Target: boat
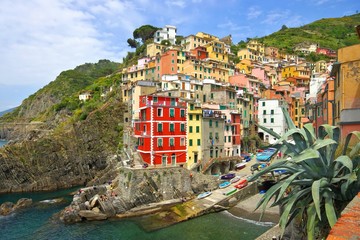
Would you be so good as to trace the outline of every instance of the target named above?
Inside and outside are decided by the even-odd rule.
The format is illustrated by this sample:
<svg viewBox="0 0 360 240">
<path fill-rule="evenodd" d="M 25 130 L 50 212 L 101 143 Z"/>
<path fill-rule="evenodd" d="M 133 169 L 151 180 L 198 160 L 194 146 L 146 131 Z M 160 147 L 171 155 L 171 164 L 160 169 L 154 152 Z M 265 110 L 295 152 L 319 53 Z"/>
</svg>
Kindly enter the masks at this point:
<svg viewBox="0 0 360 240">
<path fill-rule="evenodd" d="M 209 191 L 207 192 L 202 193 L 197 196 L 197 199 L 202 199 L 207 197 L 213 193 Z"/>
<path fill-rule="evenodd" d="M 224 188 L 228 187 L 231 183 L 228 181 L 224 181 L 226 182 L 223 182 L 219 184 L 219 188 Z"/>
<path fill-rule="evenodd" d="M 240 170 L 246 167 L 246 163 L 237 163 L 235 166 L 235 170 Z"/>
<path fill-rule="evenodd" d="M 228 196 L 234 193 L 239 189 L 236 188 L 232 188 L 226 192 L 225 192 L 222 194 Z"/>
<path fill-rule="evenodd" d="M 224 175 L 223 175 L 219 178 L 224 179 L 231 179 L 235 177 L 235 173 L 229 173 Z"/>
<path fill-rule="evenodd" d="M 230 180 L 230 183 L 234 183 L 240 180 L 242 178 L 240 176 L 236 176 Z"/>
<path fill-rule="evenodd" d="M 240 183 L 237 183 L 234 187 L 238 189 L 241 189 L 247 186 L 248 184 L 248 183 L 247 179 L 243 179 L 238 182 Z"/>
</svg>

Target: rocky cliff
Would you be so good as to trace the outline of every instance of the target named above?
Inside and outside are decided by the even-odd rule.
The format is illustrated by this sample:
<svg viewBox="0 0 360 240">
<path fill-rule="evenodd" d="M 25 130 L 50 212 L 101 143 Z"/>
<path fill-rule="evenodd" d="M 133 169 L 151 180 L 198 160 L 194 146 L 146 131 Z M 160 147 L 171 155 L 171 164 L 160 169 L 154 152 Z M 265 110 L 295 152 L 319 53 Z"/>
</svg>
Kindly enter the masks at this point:
<svg viewBox="0 0 360 240">
<path fill-rule="evenodd" d="M 28 140 L 19 141 L 8 145 L 0 150 L 0 193 L 10 192 L 29 191 L 52 190 L 84 184 L 95 177 L 95 175 L 118 161 L 116 155 L 122 132 L 123 112 L 122 103 L 115 97 L 102 105 L 102 107 L 90 113 L 86 119 L 82 121 L 67 122 L 39 138 Z"/>
</svg>

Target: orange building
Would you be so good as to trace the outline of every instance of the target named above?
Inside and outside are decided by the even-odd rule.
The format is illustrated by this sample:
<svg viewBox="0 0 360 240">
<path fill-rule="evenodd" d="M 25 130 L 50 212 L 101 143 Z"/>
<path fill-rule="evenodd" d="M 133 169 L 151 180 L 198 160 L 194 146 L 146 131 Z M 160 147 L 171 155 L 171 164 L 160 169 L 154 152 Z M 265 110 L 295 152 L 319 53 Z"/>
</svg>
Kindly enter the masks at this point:
<svg viewBox="0 0 360 240">
<path fill-rule="evenodd" d="M 350 132 L 356 130 L 360 130 L 360 59 L 360 44 L 345 47 L 338 50 L 338 62 L 334 63 L 331 73 L 331 76 L 335 77 L 334 87 L 335 93 L 335 102 L 334 107 L 335 111 L 334 115 L 335 121 L 340 127 L 342 136 L 346 136 Z"/>
</svg>

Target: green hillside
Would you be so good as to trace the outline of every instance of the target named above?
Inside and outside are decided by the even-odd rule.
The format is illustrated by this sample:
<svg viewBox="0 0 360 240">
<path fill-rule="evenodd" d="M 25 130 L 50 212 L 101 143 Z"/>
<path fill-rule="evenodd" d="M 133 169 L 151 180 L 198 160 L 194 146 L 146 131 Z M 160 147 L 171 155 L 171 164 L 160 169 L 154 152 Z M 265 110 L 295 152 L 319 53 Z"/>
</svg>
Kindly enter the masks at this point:
<svg viewBox="0 0 360 240">
<path fill-rule="evenodd" d="M 355 30 L 355 26 L 360 24 L 360 14 L 357 14 L 340 18 L 332 18 L 322 19 L 298 28 L 286 28 L 285 26 L 279 31 L 258 39 L 267 46 L 273 46 L 278 48 L 287 52 L 292 52 L 293 47 L 298 43 L 307 42 L 311 42 L 320 44 L 320 47 L 330 48 L 331 49 L 336 50 L 342 47 L 353 45 L 360 42 Z"/>
<path fill-rule="evenodd" d="M 107 60 L 101 60 L 97 63 L 86 63 L 73 69 L 64 71 L 53 81 L 24 100 L 21 105 L 11 112 L 6 114 L 0 118 L 0 122 L 23 121 L 52 121 L 55 115 L 61 111 L 63 115 L 71 116 L 75 113 L 80 114 L 84 111 L 88 112 L 96 107 L 94 102 L 98 102 L 102 91 L 108 90 L 115 80 L 113 75 L 119 68 L 120 64 L 118 63 Z M 79 101 L 78 96 L 81 92 L 86 90 L 92 92 L 94 97 L 91 101 L 84 104 Z M 92 103 L 92 107 L 87 106 Z"/>
</svg>

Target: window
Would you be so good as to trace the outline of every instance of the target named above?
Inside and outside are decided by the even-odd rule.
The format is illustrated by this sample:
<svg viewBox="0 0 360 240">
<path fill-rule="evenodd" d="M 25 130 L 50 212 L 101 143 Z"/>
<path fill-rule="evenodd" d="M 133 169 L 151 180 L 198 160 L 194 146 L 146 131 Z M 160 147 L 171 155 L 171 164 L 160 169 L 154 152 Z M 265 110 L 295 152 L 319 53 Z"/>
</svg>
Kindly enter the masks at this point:
<svg viewBox="0 0 360 240">
<path fill-rule="evenodd" d="M 171 157 L 172 165 L 176 165 L 176 155 L 174 154 L 173 153 Z"/>
<path fill-rule="evenodd" d="M 162 155 L 162 165 L 165 166 L 166 166 L 167 162 L 167 156 L 166 155 Z"/>
<path fill-rule="evenodd" d="M 271 123 L 274 123 L 274 118 L 271 118 Z"/>
<path fill-rule="evenodd" d="M 157 123 L 157 130 L 158 132 L 162 132 L 163 131 L 163 127 L 162 123 Z"/>
<path fill-rule="evenodd" d="M 182 123 L 181 122 L 180 127 L 181 132 L 185 132 L 185 125 L 186 124 Z"/>
<path fill-rule="evenodd" d="M 215 134 L 215 139 L 219 140 L 217 139 L 219 139 L 219 135 L 217 131 Z"/>
<path fill-rule="evenodd" d="M 262 106 L 265 106 L 265 102 L 262 102 Z"/>
<path fill-rule="evenodd" d="M 190 104 L 190 110 L 194 110 L 194 104 Z"/>
<path fill-rule="evenodd" d="M 193 140 L 191 139 L 189 139 L 189 146 L 193 146 Z"/>
<path fill-rule="evenodd" d="M 209 139 L 212 139 L 213 138 L 212 133 L 213 132 L 209 132 Z"/>
<path fill-rule="evenodd" d="M 169 113 L 170 117 L 175 117 L 175 109 L 174 108 L 170 108 L 170 109 Z"/>
<path fill-rule="evenodd" d="M 266 123 L 266 118 L 264 118 L 263 123 Z"/>
<path fill-rule="evenodd" d="M 230 144 L 231 140 L 231 136 L 228 136 L 228 141 Z"/>
<path fill-rule="evenodd" d="M 158 147 L 162 147 L 163 145 L 163 139 L 162 138 L 158 138 L 157 141 L 157 145 Z"/>
<path fill-rule="evenodd" d="M 212 120 L 210 118 L 209 123 L 209 127 L 212 127 Z"/>
<path fill-rule="evenodd" d="M 201 144 L 201 140 L 199 139 L 197 139 L 197 146 L 200 146 Z"/>
<path fill-rule="evenodd" d="M 180 146 L 185 146 L 185 138 L 180 138 Z"/>
<path fill-rule="evenodd" d="M 274 113 L 274 110 L 271 110 L 271 115 L 275 114 Z"/>
<path fill-rule="evenodd" d="M 162 108 L 158 108 L 157 111 L 157 115 L 158 117 L 162 117 L 163 115 L 163 109 Z"/>
<path fill-rule="evenodd" d="M 200 115 L 196 115 L 196 120 L 199 121 L 200 119 Z"/>
<path fill-rule="evenodd" d="M 185 110 L 183 109 L 180 110 L 180 115 L 181 117 L 185 117 Z"/>
<path fill-rule="evenodd" d="M 189 129 L 189 133 L 192 133 L 193 131 L 193 126 L 190 126 Z"/>
<path fill-rule="evenodd" d="M 215 127 L 218 127 L 218 121 L 215 121 Z"/>
<path fill-rule="evenodd" d="M 191 120 L 193 120 L 193 115 L 189 115 L 189 120 L 193 121 Z"/>
<path fill-rule="evenodd" d="M 157 103 L 158 101 L 158 97 L 154 97 L 153 100 L 154 103 Z"/>
<path fill-rule="evenodd" d="M 175 142 L 174 138 L 170 138 L 169 141 L 169 145 L 171 146 L 175 146 Z"/>
<path fill-rule="evenodd" d="M 175 129 L 175 124 L 173 123 L 171 123 L 170 122 L 169 127 L 170 132 L 174 132 L 175 131 L 174 127 Z"/>
<path fill-rule="evenodd" d="M 266 115 L 266 110 L 263 110 L 263 115 Z"/>
<path fill-rule="evenodd" d="M 200 131 L 200 127 L 198 126 L 196 126 L 196 133 L 199 133 Z"/>
</svg>

